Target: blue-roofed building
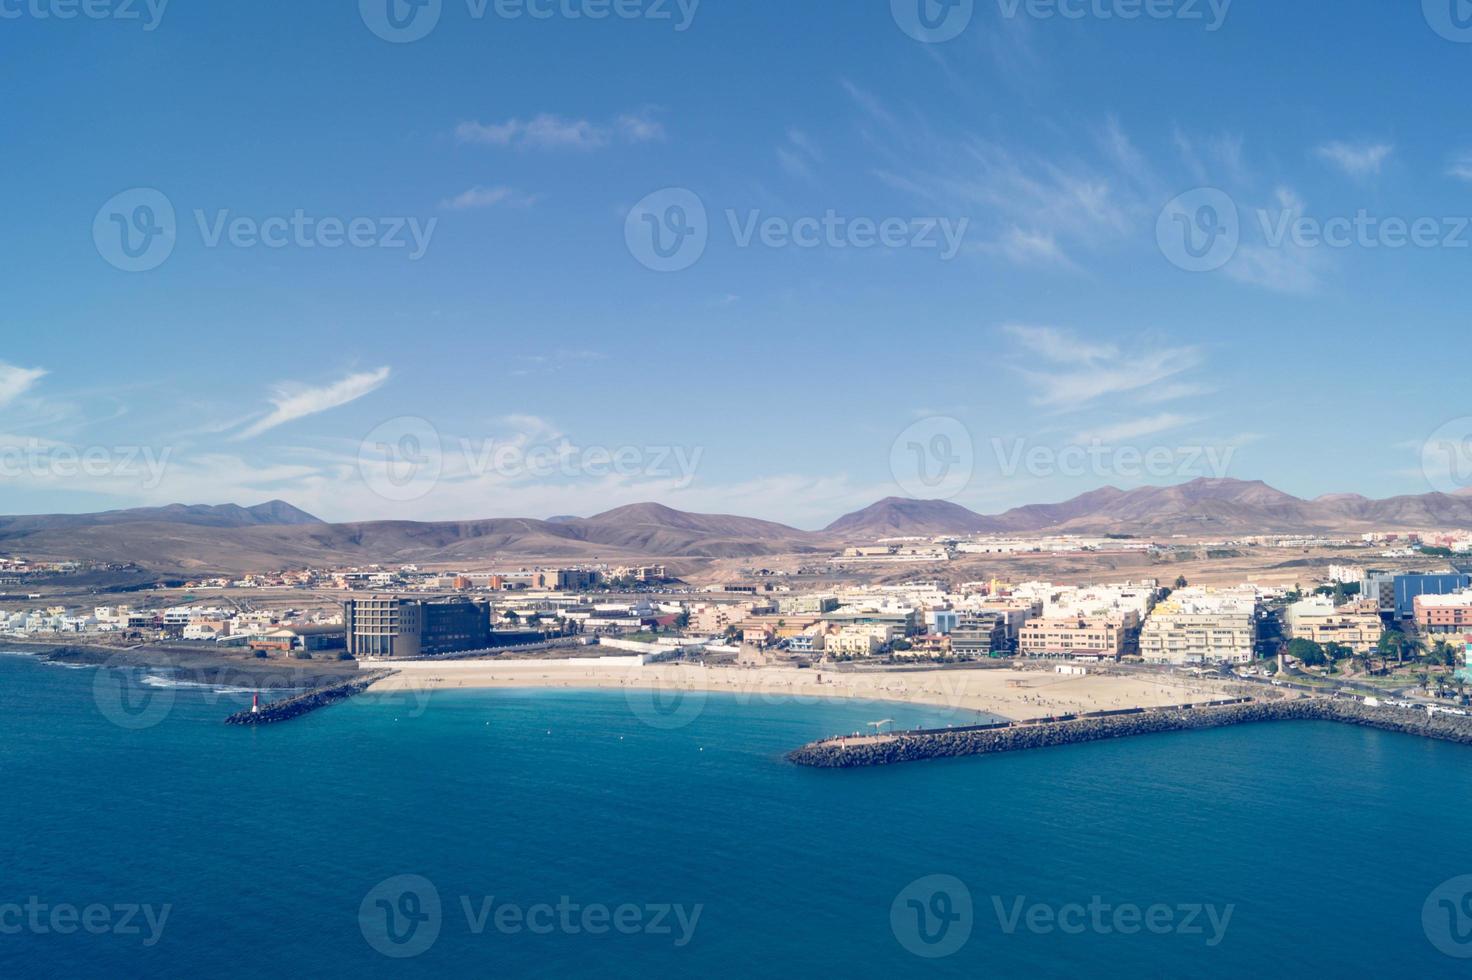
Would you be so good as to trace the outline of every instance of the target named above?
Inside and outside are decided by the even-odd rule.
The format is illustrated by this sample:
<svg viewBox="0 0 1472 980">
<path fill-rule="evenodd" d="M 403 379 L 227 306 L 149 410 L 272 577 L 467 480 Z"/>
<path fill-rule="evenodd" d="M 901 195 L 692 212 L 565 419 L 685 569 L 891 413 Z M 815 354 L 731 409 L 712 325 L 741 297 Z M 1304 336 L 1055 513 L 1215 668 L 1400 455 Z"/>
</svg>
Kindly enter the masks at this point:
<svg viewBox="0 0 1472 980">
<path fill-rule="evenodd" d="M 1398 619 L 1411 618 L 1414 614 L 1414 602 L 1416 597 L 1422 595 L 1445 595 L 1465 589 L 1472 585 L 1472 574 L 1458 573 L 1424 574 L 1409 574 L 1396 576 L 1394 580 L 1395 602 L 1395 614 Z"/>
</svg>

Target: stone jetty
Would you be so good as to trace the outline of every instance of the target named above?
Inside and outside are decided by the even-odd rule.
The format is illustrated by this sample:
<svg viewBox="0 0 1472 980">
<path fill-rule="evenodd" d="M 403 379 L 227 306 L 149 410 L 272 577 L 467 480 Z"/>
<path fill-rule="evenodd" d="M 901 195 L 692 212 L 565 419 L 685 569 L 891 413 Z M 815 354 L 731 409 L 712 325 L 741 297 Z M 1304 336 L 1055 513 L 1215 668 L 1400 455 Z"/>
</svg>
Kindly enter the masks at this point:
<svg viewBox="0 0 1472 980">
<path fill-rule="evenodd" d="M 232 715 L 226 719 L 226 724 L 234 726 L 261 726 L 293 720 L 311 712 L 349 699 L 365 691 L 373 684 L 398 672 L 391 670 L 375 670 L 363 674 L 348 681 L 314 689 L 292 697 L 260 706 L 259 710 L 248 709 Z"/>
<path fill-rule="evenodd" d="M 1325 698 L 1268 701 L 1243 700 L 1155 709 L 1137 709 L 995 725 L 834 738 L 811 743 L 789 754 L 788 760 L 798 765 L 826 768 L 848 768 L 1017 751 L 1137 736 L 1257 723 L 1299 721 L 1333 721 L 1472 745 L 1472 715 L 1415 706 L 1372 706 L 1357 700 Z"/>
</svg>

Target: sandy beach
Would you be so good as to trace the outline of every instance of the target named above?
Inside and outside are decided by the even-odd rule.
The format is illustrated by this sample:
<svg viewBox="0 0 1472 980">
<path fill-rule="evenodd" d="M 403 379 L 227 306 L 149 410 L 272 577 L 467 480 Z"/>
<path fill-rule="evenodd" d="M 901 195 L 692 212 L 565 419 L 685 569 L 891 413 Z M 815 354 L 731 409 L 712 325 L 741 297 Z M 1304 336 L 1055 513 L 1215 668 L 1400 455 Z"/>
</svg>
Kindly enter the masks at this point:
<svg viewBox="0 0 1472 980">
<path fill-rule="evenodd" d="M 548 689 L 614 689 L 719 693 L 763 700 L 837 698 L 865 701 L 919 704 L 955 712 L 959 724 L 974 720 L 979 712 L 1019 721 L 1073 712 L 1171 705 L 1230 695 L 1225 685 L 1192 678 L 1118 674 L 1062 675 L 1049 667 L 1036 670 L 879 670 L 846 672 L 780 667 L 747 668 L 673 664 L 636 666 L 545 661 L 455 661 L 443 663 L 405 661 L 381 664 L 399 672 L 374 686 L 374 691 L 427 691 L 453 689 L 541 688 Z"/>
</svg>

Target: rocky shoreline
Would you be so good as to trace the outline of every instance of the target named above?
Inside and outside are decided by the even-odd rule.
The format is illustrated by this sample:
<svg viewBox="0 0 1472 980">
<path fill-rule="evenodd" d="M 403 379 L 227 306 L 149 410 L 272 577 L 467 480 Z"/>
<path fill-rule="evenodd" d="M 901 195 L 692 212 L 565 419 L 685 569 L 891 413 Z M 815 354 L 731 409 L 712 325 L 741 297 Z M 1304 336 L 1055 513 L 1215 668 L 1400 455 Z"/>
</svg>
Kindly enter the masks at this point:
<svg viewBox="0 0 1472 980">
<path fill-rule="evenodd" d="M 49 662 L 81 666 L 116 667 L 160 670 L 180 679 L 204 684 L 261 689 L 318 687 L 354 680 L 359 671 L 357 662 L 326 661 L 262 660 L 243 655 L 230 656 L 204 647 L 180 644 L 126 647 L 70 642 L 18 641 L 0 638 L 0 648 L 29 652 Z"/>
<path fill-rule="evenodd" d="M 1333 721 L 1472 745 L 1472 717 L 1445 713 L 1430 714 L 1419 708 L 1374 707 L 1346 699 L 1305 698 L 1293 700 L 1251 702 L 1240 704 L 1148 710 L 1134 713 L 1037 723 L 832 739 L 811 743 L 787 755 L 790 763 L 821 768 L 850 768 L 1027 750 L 1137 736 L 1248 724 L 1293 721 Z"/>
<path fill-rule="evenodd" d="M 309 713 L 349 699 L 365 691 L 373 684 L 397 672 L 390 670 L 375 670 L 351 681 L 315 689 L 293 697 L 263 705 L 258 711 L 249 709 L 234 714 L 227 718 L 225 724 L 233 726 L 256 727 L 290 721 Z"/>
</svg>

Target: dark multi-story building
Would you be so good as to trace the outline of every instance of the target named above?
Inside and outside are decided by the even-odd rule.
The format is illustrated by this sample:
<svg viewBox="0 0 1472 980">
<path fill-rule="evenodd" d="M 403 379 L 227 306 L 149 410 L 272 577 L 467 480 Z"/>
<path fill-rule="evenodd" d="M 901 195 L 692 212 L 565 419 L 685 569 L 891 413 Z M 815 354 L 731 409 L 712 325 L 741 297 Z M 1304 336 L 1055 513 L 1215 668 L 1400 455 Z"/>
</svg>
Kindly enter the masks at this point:
<svg viewBox="0 0 1472 980">
<path fill-rule="evenodd" d="M 403 659 L 435 656 L 487 649 L 491 644 L 491 608 L 489 603 L 461 597 L 433 598 L 373 596 L 345 600 L 344 621 L 349 654 L 362 659 Z"/>
<path fill-rule="evenodd" d="M 966 614 L 950 633 L 953 654 L 958 657 L 1001 657 L 1007 654 L 1007 642 L 1006 619 L 1001 613 L 992 612 Z"/>
</svg>

